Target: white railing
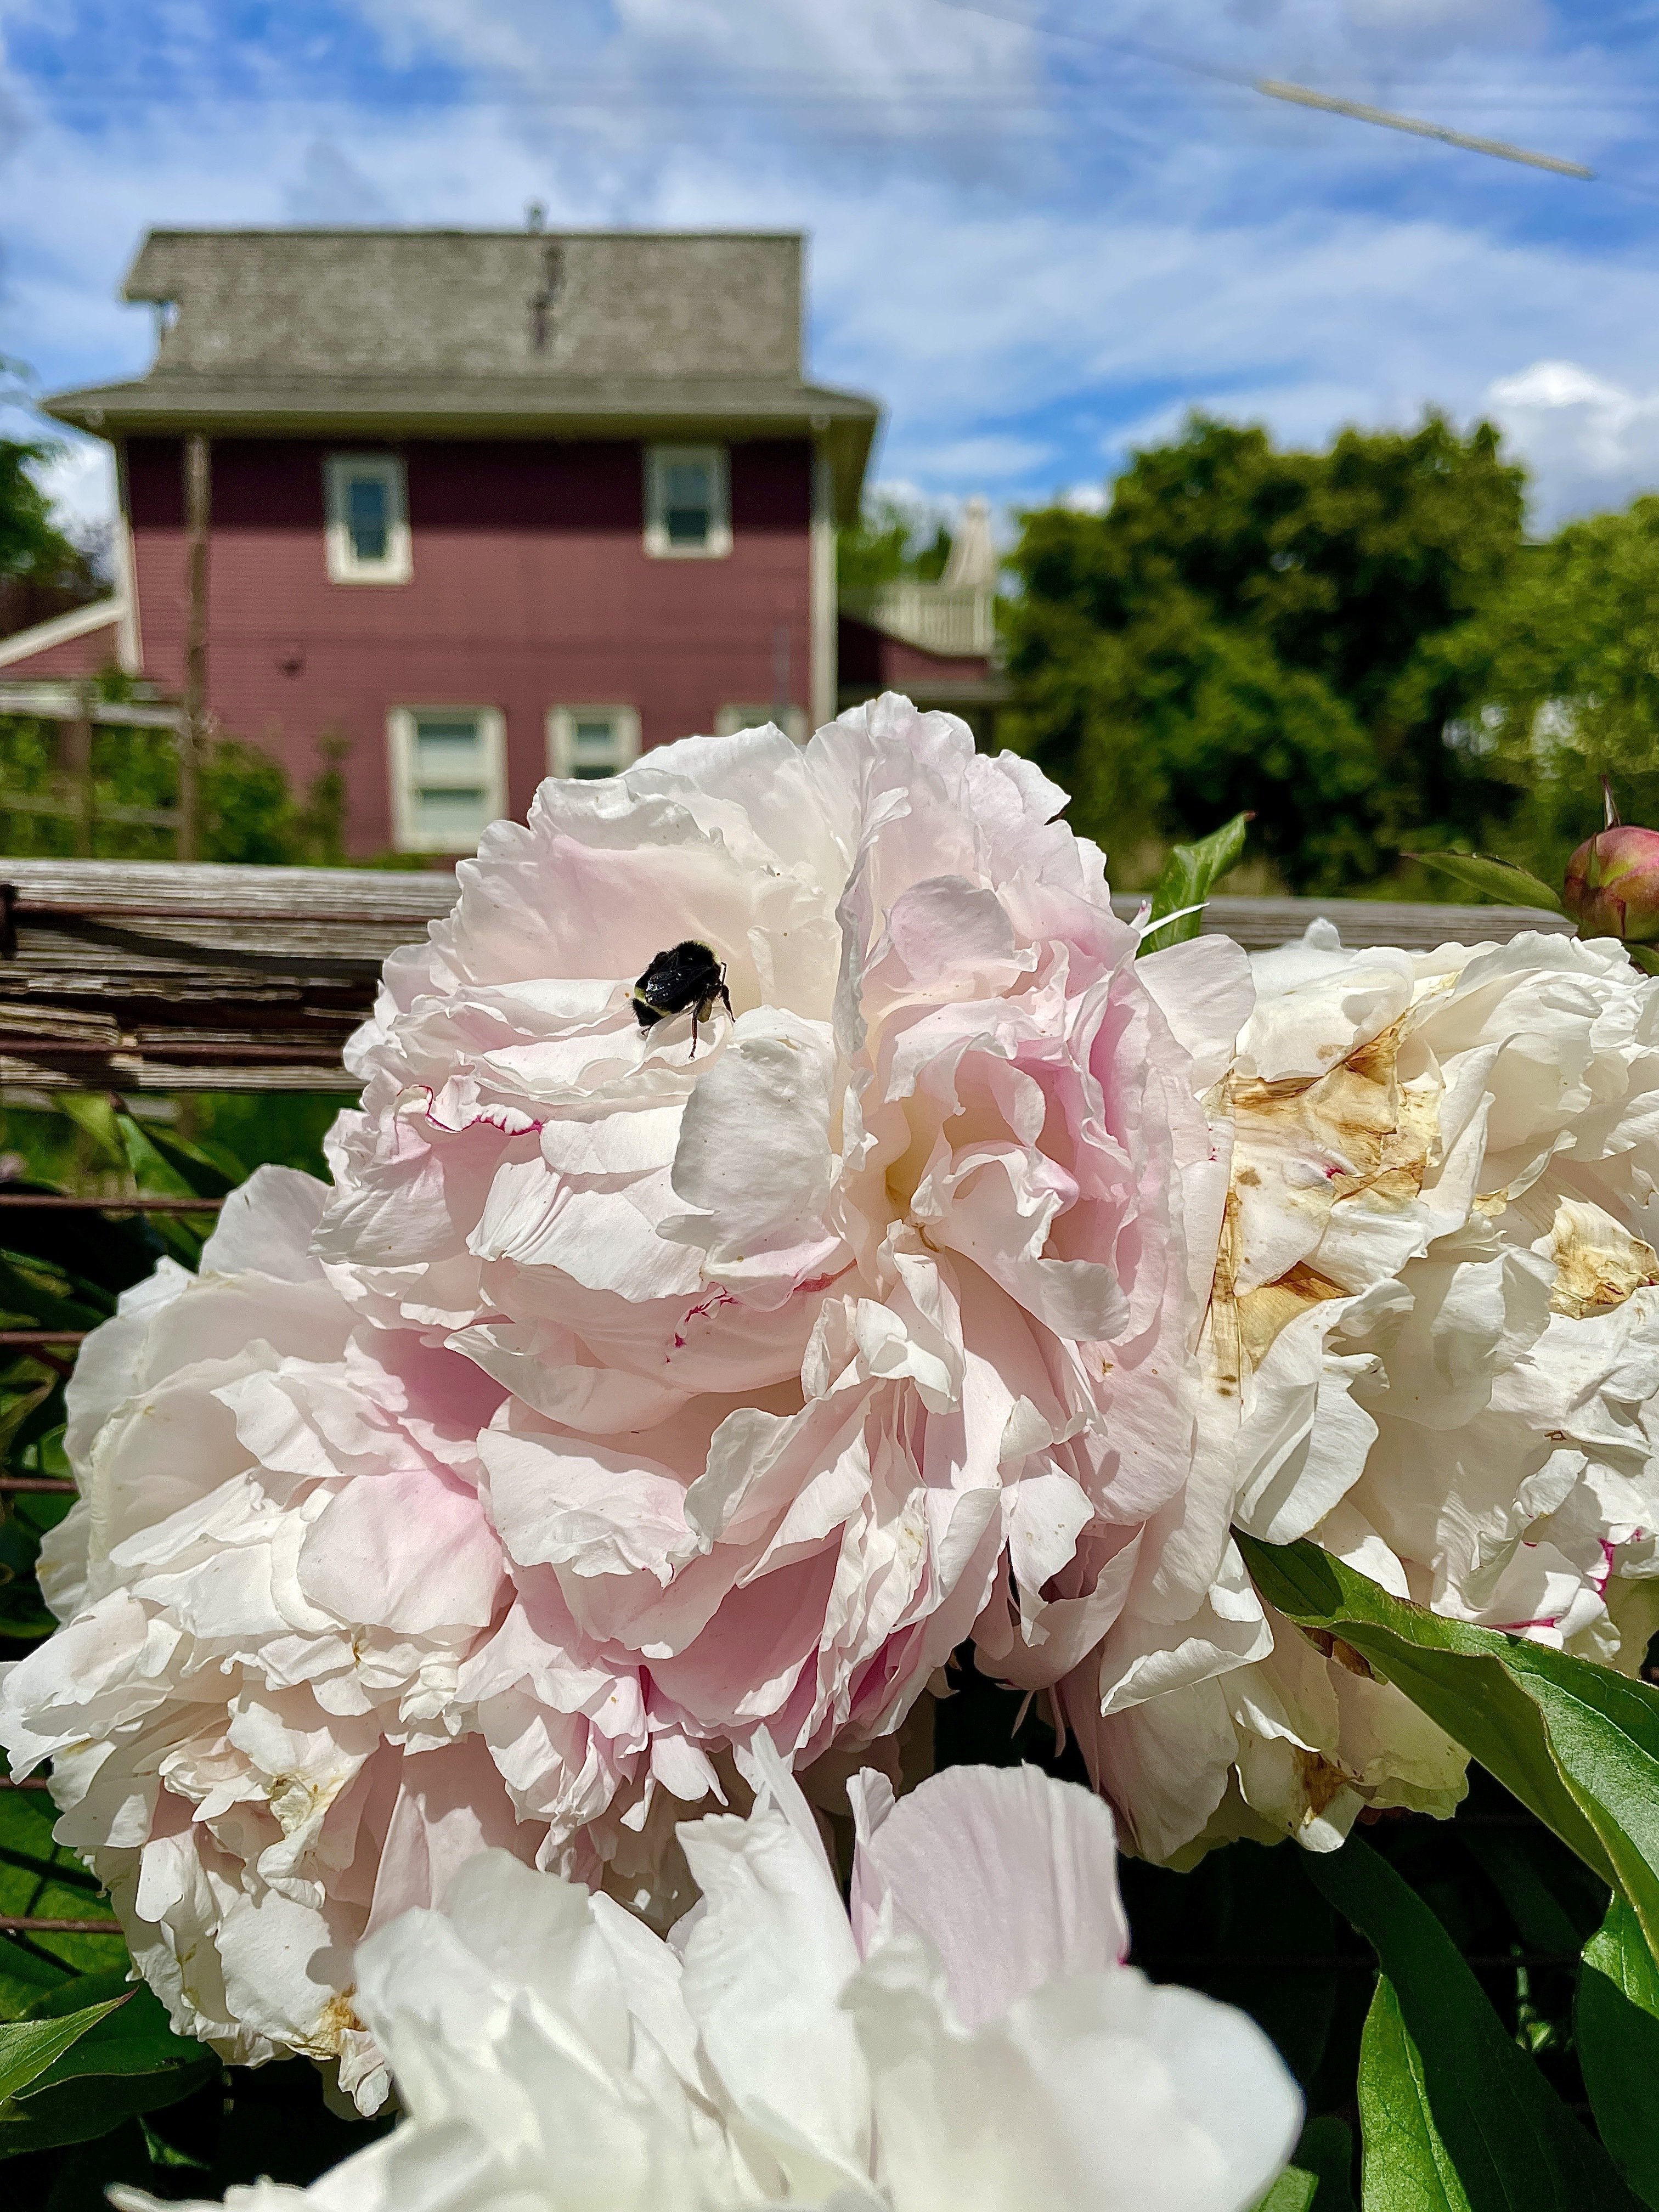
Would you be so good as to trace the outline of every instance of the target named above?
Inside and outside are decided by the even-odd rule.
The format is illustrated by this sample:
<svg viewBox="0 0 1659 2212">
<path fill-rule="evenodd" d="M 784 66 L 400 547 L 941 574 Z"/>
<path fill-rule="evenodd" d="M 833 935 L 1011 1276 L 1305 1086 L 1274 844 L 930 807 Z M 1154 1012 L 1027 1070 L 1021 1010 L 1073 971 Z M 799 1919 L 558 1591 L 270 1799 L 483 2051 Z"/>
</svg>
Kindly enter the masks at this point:
<svg viewBox="0 0 1659 2212">
<path fill-rule="evenodd" d="M 988 587 L 902 580 L 867 592 L 844 594 L 846 610 L 890 635 L 930 653 L 950 657 L 987 657 L 996 645 L 993 591 Z"/>
</svg>

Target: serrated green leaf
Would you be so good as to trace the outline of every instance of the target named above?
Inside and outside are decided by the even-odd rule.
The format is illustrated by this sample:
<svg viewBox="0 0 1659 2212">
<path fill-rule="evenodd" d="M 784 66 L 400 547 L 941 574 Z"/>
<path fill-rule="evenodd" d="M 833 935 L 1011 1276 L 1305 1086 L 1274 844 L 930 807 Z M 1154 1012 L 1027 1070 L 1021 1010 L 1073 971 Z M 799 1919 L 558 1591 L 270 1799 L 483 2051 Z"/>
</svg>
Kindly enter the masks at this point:
<svg viewBox="0 0 1659 2212">
<path fill-rule="evenodd" d="M 15 2097 L 48 2069 L 101 2020 L 126 2001 L 123 1996 L 115 1997 L 58 2018 L 0 2024 L 0 2102 Z"/>
<path fill-rule="evenodd" d="M 1155 951 L 1199 935 L 1202 916 L 1185 910 L 1206 902 L 1215 882 L 1236 864 L 1243 850 L 1250 815 L 1241 812 L 1204 839 L 1173 847 L 1152 894 L 1149 923 L 1143 933 L 1141 951 Z M 1179 918 L 1164 922 L 1165 915 Z"/>
<path fill-rule="evenodd" d="M 1573 2027 L 1584 2083 L 1603 2141 L 1626 2179 L 1650 2207 L 1659 2207 L 1659 1971 L 1630 1905 L 1616 1896 L 1601 1927 L 1585 1947 L 1575 2001 Z"/>
<path fill-rule="evenodd" d="M 1362 2034 L 1358 2090 L 1362 2135 L 1363 2212 L 1471 2212 L 1469 2199 L 1437 2129 L 1428 2100 L 1421 2057 L 1407 2030 L 1391 1984 L 1381 1977 Z"/>
<path fill-rule="evenodd" d="M 1504 904 L 1538 908 L 1560 915 L 1565 912 L 1559 894 L 1542 879 L 1517 865 L 1490 856 L 1443 851 L 1406 854 L 1401 856 L 1444 874 L 1466 887 Z"/>
<path fill-rule="evenodd" d="M 1338 1853 L 1314 1856 L 1310 1877 L 1376 1950 L 1382 1973 L 1362 2051 L 1363 2200 L 1366 2212 L 1638 2212 L 1638 2203 L 1601 2145 L 1572 2117 L 1533 2061 L 1519 2050 L 1433 1911 L 1376 1850 L 1352 1837 Z"/>
<path fill-rule="evenodd" d="M 1346 1643 L 1460 1743 L 1565 1842 L 1608 1886 L 1629 1898 L 1650 1946 L 1659 1949 L 1659 1692 L 1599 1665 L 1502 1633 L 1448 1620 L 1395 1597 L 1310 1542 L 1273 1547 L 1241 1534 L 1238 1540 L 1261 1595 L 1299 1626 Z"/>
</svg>

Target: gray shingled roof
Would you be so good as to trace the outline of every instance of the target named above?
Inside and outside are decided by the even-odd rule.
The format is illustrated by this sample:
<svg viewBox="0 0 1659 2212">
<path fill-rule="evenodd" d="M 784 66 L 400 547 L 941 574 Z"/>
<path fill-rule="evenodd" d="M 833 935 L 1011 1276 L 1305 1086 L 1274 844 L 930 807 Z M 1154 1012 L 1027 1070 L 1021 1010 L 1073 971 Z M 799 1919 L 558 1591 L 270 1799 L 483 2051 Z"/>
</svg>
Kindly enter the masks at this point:
<svg viewBox="0 0 1659 2212">
<path fill-rule="evenodd" d="M 722 429 L 737 435 L 811 429 L 830 436 L 842 508 L 854 510 L 879 410 L 869 398 L 806 383 L 801 367 L 801 234 L 259 229 L 152 232 L 125 279 L 125 297 L 165 306 L 155 363 L 142 380 L 58 393 L 45 404 L 56 418 L 106 434 L 197 427 L 222 434 L 400 435 L 581 434 Z"/>
</svg>

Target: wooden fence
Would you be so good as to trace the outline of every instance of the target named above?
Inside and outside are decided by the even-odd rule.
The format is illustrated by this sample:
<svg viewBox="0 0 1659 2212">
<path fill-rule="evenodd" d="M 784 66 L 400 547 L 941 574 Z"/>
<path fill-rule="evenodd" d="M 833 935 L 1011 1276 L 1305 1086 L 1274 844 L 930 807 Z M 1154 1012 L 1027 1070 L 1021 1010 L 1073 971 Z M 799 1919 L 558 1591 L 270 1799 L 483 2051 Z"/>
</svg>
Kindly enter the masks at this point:
<svg viewBox="0 0 1659 2212">
<path fill-rule="evenodd" d="M 0 859 L 0 1082 L 82 1089 L 282 1091 L 352 1089 L 340 1062 L 343 1041 L 371 1006 L 380 962 L 453 903 L 453 873 Z M 1257 951 L 1296 939 L 1316 916 L 1328 916 L 1350 946 L 1390 944 L 1422 951 L 1443 942 L 1505 940 L 1524 930 L 1569 931 L 1565 921 L 1528 909 L 1358 901 L 1216 898 L 1206 909 L 1204 925 Z M 1140 902 L 1127 896 L 1114 902 L 1128 916 Z"/>
</svg>

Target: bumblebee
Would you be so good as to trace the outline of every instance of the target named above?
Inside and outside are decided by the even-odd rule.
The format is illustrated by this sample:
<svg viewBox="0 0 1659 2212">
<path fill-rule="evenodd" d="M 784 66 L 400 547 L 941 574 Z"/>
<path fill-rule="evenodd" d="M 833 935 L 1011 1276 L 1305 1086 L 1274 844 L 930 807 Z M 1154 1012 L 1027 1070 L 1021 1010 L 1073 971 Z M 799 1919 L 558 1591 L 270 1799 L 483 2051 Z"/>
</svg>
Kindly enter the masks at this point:
<svg viewBox="0 0 1659 2212">
<path fill-rule="evenodd" d="M 726 969 L 711 947 L 698 940 L 686 940 L 656 954 L 633 988 L 629 999 L 641 1030 L 647 1030 L 660 1022 L 687 1012 L 691 1015 L 692 1053 L 696 1054 L 698 1024 L 710 1019 L 717 1002 L 723 1005 L 729 1017 L 733 1010 L 725 979 Z"/>
</svg>

